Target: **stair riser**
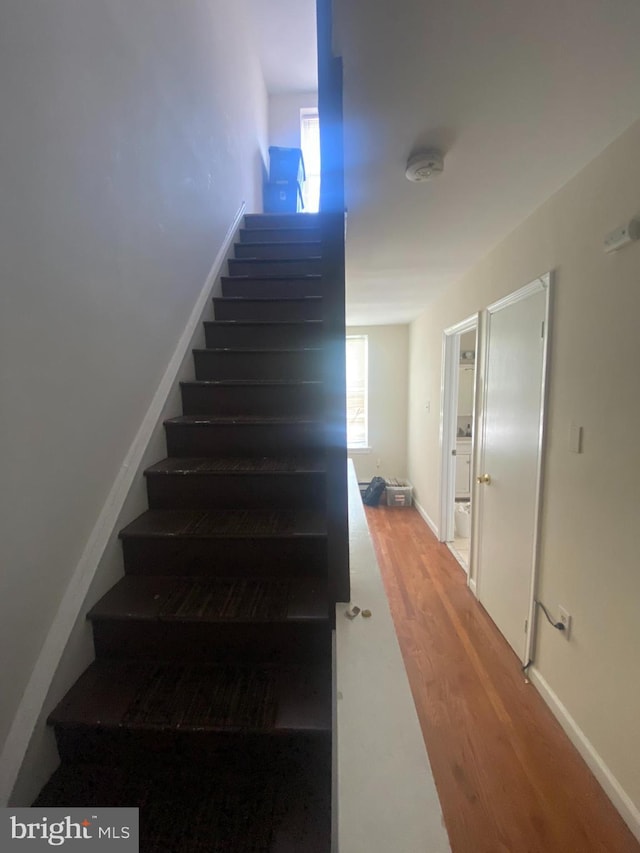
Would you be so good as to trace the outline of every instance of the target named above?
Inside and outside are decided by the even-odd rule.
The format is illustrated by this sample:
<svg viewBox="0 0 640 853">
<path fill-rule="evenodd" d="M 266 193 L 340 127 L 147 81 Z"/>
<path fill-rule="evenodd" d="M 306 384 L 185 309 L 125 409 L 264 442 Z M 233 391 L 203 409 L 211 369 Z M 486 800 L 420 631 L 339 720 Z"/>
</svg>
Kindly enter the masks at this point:
<svg viewBox="0 0 640 853">
<path fill-rule="evenodd" d="M 262 297 L 281 298 L 317 296 L 322 296 L 322 280 L 311 277 L 307 279 L 276 279 L 272 280 L 252 278 L 222 278 L 222 292 L 224 297 L 258 298 Z"/>
<path fill-rule="evenodd" d="M 215 318 L 219 320 L 272 321 L 284 320 L 289 321 L 322 320 L 323 316 L 322 299 L 294 300 L 290 301 L 280 300 L 266 301 L 246 299 L 236 300 L 217 298 L 214 301 L 214 310 Z"/>
<path fill-rule="evenodd" d="M 320 381 L 322 374 L 322 350 L 305 350 L 282 352 L 257 352 L 198 350 L 193 353 L 197 380 L 251 380 Z"/>
<path fill-rule="evenodd" d="M 323 402 L 323 385 L 305 383 L 280 386 L 222 386 L 182 385 L 181 390 L 184 415 L 217 415 L 300 416 L 317 417 L 321 413 Z"/>
<path fill-rule="evenodd" d="M 321 509 L 325 504 L 325 476 L 320 473 L 301 474 L 269 474 L 251 475 L 241 474 L 153 475 L 147 476 L 147 487 L 150 509 L 243 509 L 268 507 L 272 509 Z"/>
<path fill-rule="evenodd" d="M 296 241 L 291 243 L 275 242 L 262 242 L 258 245 L 252 245 L 244 243 L 236 243 L 234 251 L 236 259 L 254 258 L 259 259 L 282 259 L 318 257 L 321 253 L 321 248 L 319 243 Z"/>
<path fill-rule="evenodd" d="M 254 228 L 250 229 L 242 229 L 239 234 L 241 243 L 256 243 L 260 242 L 269 243 L 316 242 L 321 240 L 321 233 L 320 228 Z"/>
<path fill-rule="evenodd" d="M 233 276 L 278 275 L 295 275 L 322 274 L 322 263 L 320 258 L 312 257 L 290 260 L 260 260 L 256 261 L 239 259 L 232 259 L 228 260 L 229 274 Z"/>
<path fill-rule="evenodd" d="M 153 538 L 131 537 L 122 540 L 126 574 L 154 576 L 161 575 L 173 575 L 187 577 L 280 577 L 284 578 L 304 576 L 326 577 L 326 537 L 311 537 L 259 539 L 182 539 L 178 537 Z"/>
<path fill-rule="evenodd" d="M 307 450 L 317 450 L 322 446 L 324 430 L 316 424 L 232 424 L 219 425 L 197 425 L 167 424 L 166 429 L 168 455 L 182 457 L 230 455 L 251 456 L 303 452 Z"/>
<path fill-rule="evenodd" d="M 284 347 L 295 346 L 319 346 L 322 342 L 323 329 L 321 323 L 261 324 L 219 324 L 208 321 L 205 325 L 206 346 L 211 347 L 247 347 L 252 346 L 259 347 L 280 346 Z"/>
<path fill-rule="evenodd" d="M 328 623 L 272 623 L 256 624 L 230 623 L 205 624 L 170 621 L 157 622 L 139 621 L 101 621 L 93 622 L 95 650 L 98 658 L 129 660 L 234 663 L 297 663 L 320 662 L 331 658 L 331 633 Z"/>
<path fill-rule="evenodd" d="M 282 213 L 284 214 L 247 214 L 244 219 L 244 224 L 245 228 L 250 230 L 257 229 L 267 229 L 320 227 L 320 214 L 312 214 Z"/>
<path fill-rule="evenodd" d="M 319 767 L 327 765 L 326 757 L 329 753 L 331 740 L 328 732 L 298 732 L 290 734 L 264 735 L 240 732 L 194 732 L 102 729 L 92 728 L 55 726 L 58 749 L 62 760 L 76 765 L 91 764 L 137 768 L 150 766 L 200 766 L 228 764 L 240 772 L 244 767 L 247 773 L 255 773 L 256 768 L 272 766 L 284 758 L 292 758 L 297 755 Z"/>
</svg>

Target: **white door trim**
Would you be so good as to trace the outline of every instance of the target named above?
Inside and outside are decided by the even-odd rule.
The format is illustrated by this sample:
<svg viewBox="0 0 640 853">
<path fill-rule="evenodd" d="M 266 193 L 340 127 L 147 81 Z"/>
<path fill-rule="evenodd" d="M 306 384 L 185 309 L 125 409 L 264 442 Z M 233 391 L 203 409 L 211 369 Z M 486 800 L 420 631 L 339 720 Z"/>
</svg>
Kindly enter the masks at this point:
<svg viewBox="0 0 640 853">
<path fill-rule="evenodd" d="M 483 326 L 484 332 L 482 342 L 482 398 L 481 409 L 483 410 L 487 395 L 487 370 L 491 324 L 491 316 L 504 308 L 541 291 L 545 291 L 544 342 L 543 347 L 541 389 L 541 404 L 538 431 L 538 458 L 536 474 L 536 484 L 533 547 L 531 557 L 531 575 L 524 664 L 530 663 L 535 639 L 535 601 L 537 590 L 539 562 L 539 547 L 541 528 L 541 515 L 547 406 L 548 402 L 549 373 L 552 272 L 548 272 L 533 281 L 487 307 Z M 478 470 L 484 469 L 486 419 L 482 418 L 481 433 L 481 440 L 478 444 Z M 479 532 L 482 528 L 482 501 L 476 501 L 474 511 L 477 516 L 478 522 L 475 529 Z M 477 569 L 475 576 L 477 595 L 481 599 L 482 578 L 480 564 L 476 563 Z"/>
<path fill-rule="evenodd" d="M 475 314 L 443 331 L 443 345 L 441 381 L 440 432 L 440 457 L 441 461 L 440 484 L 440 512 L 439 539 L 443 542 L 453 540 L 453 521 L 451 509 L 455 499 L 455 467 L 452 461 L 456 443 L 456 422 L 458 387 L 458 367 L 457 346 L 459 337 L 462 333 L 479 329 L 479 314 Z M 475 400 L 478 384 L 476 371 L 474 397 L 474 411 L 476 405 Z M 473 466 L 475 434 L 472 438 L 472 473 Z"/>
</svg>

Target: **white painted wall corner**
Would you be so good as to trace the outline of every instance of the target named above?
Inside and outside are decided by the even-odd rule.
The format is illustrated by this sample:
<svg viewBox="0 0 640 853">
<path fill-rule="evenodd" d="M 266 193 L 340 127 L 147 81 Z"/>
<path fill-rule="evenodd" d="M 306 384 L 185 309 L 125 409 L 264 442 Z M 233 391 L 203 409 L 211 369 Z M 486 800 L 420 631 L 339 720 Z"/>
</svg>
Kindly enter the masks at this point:
<svg viewBox="0 0 640 853">
<path fill-rule="evenodd" d="M 422 505 L 414 498 L 414 505 L 420 515 L 429 527 L 439 541 L 440 541 L 439 529 L 435 522 L 431 518 Z"/>
</svg>

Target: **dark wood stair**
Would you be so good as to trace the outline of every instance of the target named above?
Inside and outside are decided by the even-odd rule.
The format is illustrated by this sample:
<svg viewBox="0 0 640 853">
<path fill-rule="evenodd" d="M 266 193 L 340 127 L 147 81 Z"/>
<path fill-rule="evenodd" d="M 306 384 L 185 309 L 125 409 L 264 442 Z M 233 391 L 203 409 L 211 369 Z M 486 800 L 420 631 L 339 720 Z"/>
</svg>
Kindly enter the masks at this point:
<svg viewBox="0 0 640 853">
<path fill-rule="evenodd" d="M 237 508 L 258 508 L 266 506 L 277 509 L 295 506 L 301 508 L 323 508 L 325 499 L 325 465 L 322 454 L 296 457 L 236 457 L 168 458 L 152 466 L 145 472 L 150 509 L 168 509 L 178 506 L 185 508 L 225 508 L 231 505 Z"/>
<path fill-rule="evenodd" d="M 316 216 L 294 215 L 248 215 L 219 297 L 214 298 L 215 321 L 205 323 L 205 347 L 194 350 L 195 379 L 181 382 L 183 414 L 164 422 L 168 456 L 145 471 L 149 509 L 120 531 L 126 575 L 89 611 L 97 657 L 50 715 L 63 763 L 37 799 L 37 805 L 138 805 L 141 809 L 142 851 L 264 851 L 328 853 L 331 841 L 331 639 L 333 603 L 329 594 L 323 288 L 319 223 Z"/>
<path fill-rule="evenodd" d="M 295 296 L 218 297 L 214 299 L 216 318 L 220 320 L 243 320 L 247 321 L 266 320 L 284 320 L 293 321 L 322 320 L 322 298 L 318 296 Z"/>
<path fill-rule="evenodd" d="M 256 241 L 250 242 L 246 240 L 241 242 L 236 248 L 236 257 L 240 259 L 280 259 L 284 257 L 289 259 L 319 257 L 321 253 L 320 243 L 319 239 L 314 241 L 308 240 L 282 241 L 274 242 Z"/>
<path fill-rule="evenodd" d="M 265 379 L 261 380 L 218 379 L 214 380 L 199 380 L 181 383 L 182 404 L 184 413 L 188 415 L 198 415 L 202 414 L 274 416 L 278 414 L 282 416 L 318 417 L 322 404 L 323 383 L 318 380 Z"/>
<path fill-rule="evenodd" d="M 268 380 L 274 376 L 282 380 L 314 380 L 319 381 L 322 377 L 322 350 L 318 347 L 276 349 L 263 347 L 244 348 L 217 347 L 204 349 L 195 349 L 193 353 L 197 380 L 218 379 L 231 379 Z"/>
<path fill-rule="evenodd" d="M 224 297 L 230 297 L 251 298 L 260 297 L 279 298 L 294 297 L 298 298 L 322 295 L 322 275 L 292 275 L 288 276 L 260 275 L 247 276 L 223 277 L 221 281 L 222 293 Z"/>
<path fill-rule="evenodd" d="M 288 276 L 302 276 L 312 274 L 318 275 L 322 272 L 321 256 L 303 258 L 293 257 L 285 257 L 265 259 L 255 258 L 237 258 L 229 260 L 229 273 L 234 276 L 271 276 L 275 277 Z"/>
<path fill-rule="evenodd" d="M 309 763 L 302 757 L 276 760 L 268 767 L 247 772 L 236 755 L 207 769 L 206 775 L 198 765 L 164 768 L 145 765 L 134 770 L 129 766 L 94 764 L 64 764 L 54 775 L 34 805 L 45 807 L 69 802 L 98 807 L 134 806 L 140 809 L 140 850 L 144 853 L 195 853 L 199 851 L 218 851 L 228 853 L 326 853 L 330 848 L 330 827 L 326 818 L 330 811 L 330 789 L 326 782 L 330 756 Z"/>
<path fill-rule="evenodd" d="M 315 346 L 322 340 L 323 324 L 321 319 L 284 320 L 280 319 L 246 319 L 240 320 L 231 318 L 227 320 L 205 321 L 205 335 L 207 346 L 251 345 L 256 346 L 299 346 L 304 344 Z"/>
</svg>

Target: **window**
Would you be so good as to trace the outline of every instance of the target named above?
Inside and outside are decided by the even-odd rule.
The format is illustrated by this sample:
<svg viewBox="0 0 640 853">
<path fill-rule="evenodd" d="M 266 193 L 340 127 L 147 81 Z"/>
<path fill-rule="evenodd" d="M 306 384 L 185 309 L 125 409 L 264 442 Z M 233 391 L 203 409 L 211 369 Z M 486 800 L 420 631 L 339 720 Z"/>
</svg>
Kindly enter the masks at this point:
<svg viewBox="0 0 640 853">
<path fill-rule="evenodd" d="M 347 431 L 347 444 L 349 449 L 368 448 L 368 339 L 365 334 L 355 336 L 347 336 L 346 343 Z"/>
<path fill-rule="evenodd" d="M 320 191 L 320 139 L 318 110 L 315 108 L 311 109 L 303 108 L 300 112 L 301 146 L 305 165 L 306 179 L 303 189 L 304 212 L 313 213 L 319 211 Z"/>
</svg>

